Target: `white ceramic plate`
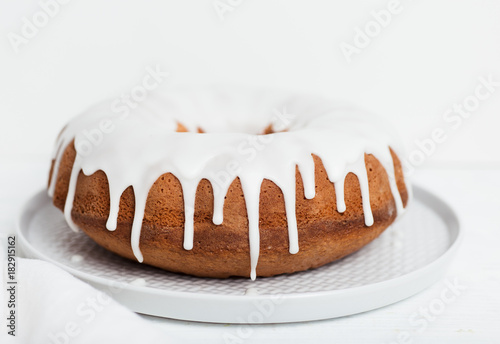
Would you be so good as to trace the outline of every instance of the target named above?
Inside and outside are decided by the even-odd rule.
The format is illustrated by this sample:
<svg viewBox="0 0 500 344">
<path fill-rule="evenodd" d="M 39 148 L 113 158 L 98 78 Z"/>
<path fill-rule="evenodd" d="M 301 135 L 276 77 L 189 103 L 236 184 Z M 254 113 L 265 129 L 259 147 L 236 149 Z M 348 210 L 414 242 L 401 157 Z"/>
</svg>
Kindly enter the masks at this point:
<svg viewBox="0 0 500 344">
<path fill-rule="evenodd" d="M 26 255 L 53 263 L 83 280 L 110 294 L 118 301 L 139 313 L 184 320 L 221 323 L 277 323 L 307 321 L 339 317 L 367 311 L 391 304 L 414 295 L 443 277 L 462 237 L 457 217 L 449 206 L 428 191 L 414 186 L 414 198 L 407 212 L 396 223 L 373 242 L 361 250 L 341 260 L 314 270 L 268 278 L 259 278 L 255 281 L 241 278 L 234 278 L 223 280 L 193 277 L 171 273 L 124 259 L 99 247 L 83 233 L 73 233 L 66 224 L 60 211 L 53 206 L 45 191 L 40 192 L 30 199 L 22 213 L 19 226 L 19 240 Z"/>
</svg>

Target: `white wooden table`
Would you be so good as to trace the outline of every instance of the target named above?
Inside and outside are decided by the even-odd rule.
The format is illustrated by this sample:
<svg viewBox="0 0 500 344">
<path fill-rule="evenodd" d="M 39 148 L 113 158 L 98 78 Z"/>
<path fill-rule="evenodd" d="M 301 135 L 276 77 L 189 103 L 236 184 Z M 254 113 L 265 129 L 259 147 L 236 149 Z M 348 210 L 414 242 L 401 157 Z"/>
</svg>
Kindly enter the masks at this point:
<svg viewBox="0 0 500 344">
<path fill-rule="evenodd" d="M 174 337 L 188 343 L 261 343 L 267 341 L 274 343 L 316 342 L 323 343 L 500 343 L 500 216 L 500 169 L 478 170 L 466 169 L 426 169 L 418 171 L 414 177 L 414 182 L 432 190 L 451 204 L 460 216 L 465 235 L 462 246 L 445 279 L 417 295 L 391 306 L 365 313 L 338 319 L 292 324 L 266 325 L 229 325 L 196 323 L 149 317 L 145 317 L 163 328 Z M 28 197 L 46 185 L 48 164 L 44 162 L 32 162 L 18 161 L 0 164 L 0 232 L 13 232 L 20 208 Z"/>
</svg>

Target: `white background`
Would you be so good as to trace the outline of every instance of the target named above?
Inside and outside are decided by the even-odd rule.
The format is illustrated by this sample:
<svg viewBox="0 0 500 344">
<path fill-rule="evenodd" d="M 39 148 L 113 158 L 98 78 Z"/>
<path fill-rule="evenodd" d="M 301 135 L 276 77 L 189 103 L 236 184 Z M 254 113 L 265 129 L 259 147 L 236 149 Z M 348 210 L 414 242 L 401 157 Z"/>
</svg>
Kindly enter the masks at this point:
<svg viewBox="0 0 500 344">
<path fill-rule="evenodd" d="M 437 297 L 443 288 L 442 283 L 396 305 L 362 315 L 335 320 L 293 325 L 259 326 L 247 342 L 256 342 L 265 338 L 284 343 L 311 338 L 328 342 L 395 342 L 401 332 L 411 331 L 411 342 L 495 343 L 499 341 L 500 301 L 497 294 L 500 288 L 498 247 L 500 224 L 495 214 L 499 209 L 500 137 L 500 86 L 488 100 L 481 101 L 477 110 L 455 130 L 442 120 L 445 111 L 474 93 L 479 78 L 491 76 L 500 82 L 500 0 L 401 0 L 402 10 L 349 64 L 339 48 L 342 42 L 353 44 L 356 27 L 362 28 L 373 19 L 370 11 L 386 9 L 389 1 L 273 0 L 231 1 L 237 6 L 221 20 L 214 9 L 212 0 L 166 1 L 73 0 L 59 8 L 59 12 L 16 52 L 7 35 L 21 33 L 24 16 L 30 20 L 41 9 L 37 1 L 0 0 L 0 223 L 3 231 L 12 231 L 20 206 L 28 196 L 43 187 L 47 177 L 50 155 L 56 135 L 69 119 L 94 103 L 108 97 L 114 98 L 128 92 L 142 80 L 147 66 L 159 65 L 172 75 L 162 86 L 227 83 L 305 91 L 351 102 L 387 118 L 399 131 L 411 154 L 416 149 L 415 140 L 428 139 L 435 128 L 445 129 L 447 140 L 437 146 L 415 177 L 417 181 L 445 198 L 460 214 L 466 235 L 463 247 L 447 278 L 458 278 L 470 288 L 457 302 L 451 305 L 422 333 L 414 333 L 407 320 L 411 314 Z M 189 342 L 222 342 L 221 335 L 234 327 L 163 320 L 164 328 Z"/>
<path fill-rule="evenodd" d="M 66 121 L 97 101 L 129 92 L 144 77 L 146 66 L 158 64 L 172 75 L 161 87 L 172 87 L 179 84 L 231 83 L 308 91 L 351 102 L 388 118 L 399 129 L 411 153 L 416 139 L 428 138 L 435 127 L 444 127 L 448 138 L 425 163 L 440 166 L 471 164 L 483 166 L 500 166 L 500 156 L 496 148 L 500 145 L 500 89 L 487 100 L 455 131 L 442 119 L 443 113 L 454 104 L 473 94 L 479 77 L 491 75 L 500 82 L 500 0 L 418 0 L 401 0 L 400 13 L 393 15 L 390 22 L 349 64 L 339 48 L 342 42 L 353 44 L 356 26 L 362 28 L 373 19 L 371 12 L 386 9 L 390 1 L 273 0 L 233 1 L 235 10 L 226 12 L 222 22 L 213 6 L 214 0 L 180 1 L 74 1 L 59 6 L 59 11 L 28 43 L 19 45 L 16 53 L 8 37 L 8 33 L 21 34 L 24 16 L 30 20 L 41 8 L 37 1 L 1 0 L 0 11 L 0 79 L 1 153 L 3 159 L 17 159 L 21 156 L 44 160 L 48 159 L 55 137 Z"/>
</svg>

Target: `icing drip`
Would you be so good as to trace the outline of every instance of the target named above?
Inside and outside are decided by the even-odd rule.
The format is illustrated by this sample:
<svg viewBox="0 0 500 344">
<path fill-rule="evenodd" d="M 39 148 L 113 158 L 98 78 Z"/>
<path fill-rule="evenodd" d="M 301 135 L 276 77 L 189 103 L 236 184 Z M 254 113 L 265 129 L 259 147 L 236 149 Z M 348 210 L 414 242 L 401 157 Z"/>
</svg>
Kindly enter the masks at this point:
<svg viewBox="0 0 500 344">
<path fill-rule="evenodd" d="M 262 180 L 241 180 L 246 205 L 248 218 L 249 233 L 250 262 L 250 269 L 251 271 L 250 276 L 252 280 L 256 280 L 256 270 L 260 249 L 259 217 L 259 209 L 260 187 Z M 257 188 L 259 192 L 253 191 Z"/>
<path fill-rule="evenodd" d="M 344 196 L 344 187 L 345 175 L 342 179 L 334 183 L 335 191 L 336 195 L 337 211 L 340 213 L 344 213 L 346 210 L 346 206 Z"/>
<path fill-rule="evenodd" d="M 55 182 L 57 174 L 58 169 L 59 170 L 62 153 L 65 147 L 63 147 L 64 143 L 65 142 L 60 142 L 55 151 L 55 154 L 56 158 L 54 164 L 52 175 L 50 179 L 48 191 L 49 196 L 51 197 L 54 195 L 55 187 Z"/>
<path fill-rule="evenodd" d="M 74 263 L 79 263 L 83 261 L 84 259 L 85 258 L 80 255 L 73 255 L 71 258 L 71 262 Z"/>
<path fill-rule="evenodd" d="M 365 220 L 365 226 L 371 226 L 374 224 L 374 220 L 370 202 L 370 195 L 368 182 L 368 178 L 364 159 L 359 159 L 353 167 L 352 173 L 354 173 L 358 178 L 359 183 L 361 191 L 363 208 Z"/>
<path fill-rule="evenodd" d="M 193 249 L 194 233 L 194 211 L 196 191 L 198 183 L 183 183 L 182 187 L 184 202 L 184 212 L 185 216 L 184 233 L 184 243 L 183 245 L 184 249 L 189 250 Z"/>
<path fill-rule="evenodd" d="M 248 217 L 251 279 L 255 279 L 260 247 L 259 222 L 259 203 L 262 180 L 267 179 L 275 183 L 283 193 L 288 227 L 289 251 L 292 255 L 300 251 L 296 215 L 296 168 L 300 171 L 305 199 L 315 198 L 315 167 L 313 155 L 320 156 L 329 179 L 335 186 L 337 212 L 343 213 L 346 209 L 344 194 L 344 181 L 349 172 L 355 174 L 359 181 L 366 227 L 373 225 L 368 178 L 364 156 L 369 153 L 376 157 L 386 170 L 398 213 L 403 212 L 403 204 L 396 184 L 394 164 L 389 147 L 397 148 L 397 143 L 382 124 L 361 112 L 336 106 L 322 99 L 306 97 L 292 97 L 281 94 L 245 92 L 213 92 L 203 91 L 170 91 L 166 95 L 150 97 L 127 116 L 110 112 L 110 102 L 98 105 L 69 123 L 58 138 L 53 156 L 55 161 L 48 192 L 53 196 L 60 163 L 66 147 L 73 142 L 77 153 L 71 174 L 64 212 L 65 219 L 73 230 L 78 230 L 71 217 L 78 176 L 81 170 L 86 176 L 102 170 L 108 178 L 110 198 L 110 210 L 106 226 L 109 231 L 116 230 L 121 196 L 128 187 L 132 186 L 135 198 L 135 210 L 131 233 L 131 246 L 137 261 L 143 261 L 140 245 L 141 229 L 150 188 L 162 174 L 171 173 L 179 179 L 183 193 L 185 219 L 183 248 L 190 251 L 193 247 L 196 188 L 203 178 L 211 182 L 213 193 L 213 224 L 223 224 L 225 195 L 235 178 L 239 178 L 243 191 Z M 270 122 L 287 131 L 262 135 L 258 135 Z M 113 129 L 106 132 L 99 131 L 103 120 L 110 121 Z M 191 132 L 176 133 L 179 123 Z M 287 117 L 275 109 L 286 109 Z M 201 127 L 204 134 L 197 133 Z"/>
<path fill-rule="evenodd" d="M 250 288 L 252 287 L 245 289 L 245 295 L 250 296 L 255 296 L 259 295 L 259 290 L 256 288 Z"/>
<path fill-rule="evenodd" d="M 110 211 L 108 217 L 107 224 L 106 222 L 106 227 L 109 231 L 113 231 L 116 230 L 119 211 L 119 205 L 121 196 L 121 192 L 116 192 L 112 188 L 113 183 L 112 185 L 110 182 L 109 186 L 110 202 Z"/>
<path fill-rule="evenodd" d="M 142 225 L 146 203 L 147 197 L 147 192 L 145 193 L 138 190 L 134 189 L 135 205 L 135 209 L 133 222 L 131 232 L 131 244 L 133 252 L 138 261 L 142 263 L 143 261 L 143 257 L 141 252 L 139 248 L 139 244 Z"/>
<path fill-rule="evenodd" d="M 304 189 L 304 195 L 306 199 L 313 199 L 316 193 L 315 186 L 315 168 L 313 159 L 308 159 L 303 162 L 299 167 L 299 171 L 300 171 Z"/>
<path fill-rule="evenodd" d="M 285 210 L 287 219 L 289 242 L 289 251 L 292 255 L 298 253 L 299 249 L 298 236 L 298 232 L 296 216 L 296 187 L 295 172 L 295 168 L 290 168 L 288 174 L 284 180 L 283 184 L 277 182 L 277 186 L 282 190 L 285 206 Z"/>
<path fill-rule="evenodd" d="M 81 169 L 81 158 L 77 156 L 75 159 L 72 169 L 71 174 L 69 185 L 64 208 L 64 215 L 65 219 L 69 226 L 73 231 L 77 232 L 80 230 L 73 221 L 71 215 L 74 200 L 77 181 L 77 178 Z"/>
<path fill-rule="evenodd" d="M 223 210 L 225 198 L 225 196 L 227 189 L 225 190 L 226 192 L 222 192 L 221 188 L 217 188 L 213 188 L 214 201 L 213 218 L 213 223 L 216 225 L 221 225 L 223 221 Z"/>
<path fill-rule="evenodd" d="M 143 287 L 147 285 L 147 281 L 143 278 L 137 278 L 135 279 L 131 282 L 130 283 L 131 285 Z"/>
</svg>

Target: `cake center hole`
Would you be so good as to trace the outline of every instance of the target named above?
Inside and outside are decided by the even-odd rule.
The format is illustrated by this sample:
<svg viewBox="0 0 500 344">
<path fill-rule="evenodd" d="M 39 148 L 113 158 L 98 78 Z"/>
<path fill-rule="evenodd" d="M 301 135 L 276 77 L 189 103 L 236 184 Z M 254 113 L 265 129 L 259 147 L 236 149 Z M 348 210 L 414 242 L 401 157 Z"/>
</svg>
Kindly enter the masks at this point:
<svg viewBox="0 0 500 344">
<path fill-rule="evenodd" d="M 272 123 L 271 123 L 265 127 L 262 131 L 257 134 L 260 135 L 266 135 L 281 132 L 285 132 L 289 130 L 286 128 L 282 130 L 275 130 L 275 129 Z M 178 122 L 177 123 L 177 127 L 176 131 L 179 132 L 189 132 L 189 131 L 182 123 Z M 199 127 L 197 127 L 197 133 L 206 133 L 206 132 L 203 128 Z"/>
</svg>

